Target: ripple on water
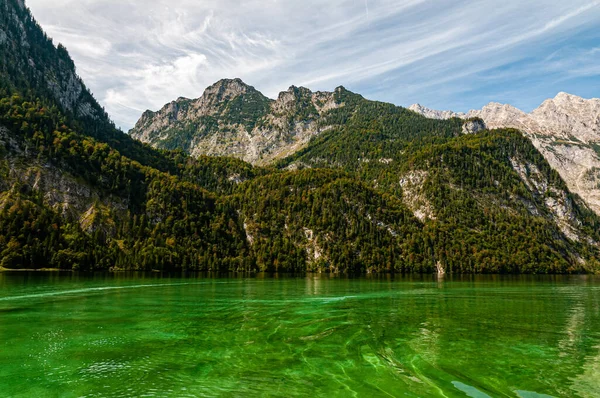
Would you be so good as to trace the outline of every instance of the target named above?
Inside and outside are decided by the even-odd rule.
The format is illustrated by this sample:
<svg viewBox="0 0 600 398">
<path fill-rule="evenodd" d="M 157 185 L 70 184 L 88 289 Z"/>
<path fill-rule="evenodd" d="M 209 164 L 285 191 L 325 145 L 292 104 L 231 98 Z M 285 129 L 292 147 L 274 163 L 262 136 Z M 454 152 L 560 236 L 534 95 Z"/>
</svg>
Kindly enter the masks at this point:
<svg viewBox="0 0 600 398">
<path fill-rule="evenodd" d="M 114 337 L 110 337 L 102 338 L 83 343 L 84 347 L 85 346 L 91 347 L 95 349 L 102 348 L 113 347 L 121 345 L 124 341 L 121 337 L 113 336 Z"/>
<path fill-rule="evenodd" d="M 93 362 L 80 370 L 79 374 L 82 379 L 92 379 L 113 378 L 119 374 L 127 372 L 132 369 L 132 365 L 126 361 L 114 360 L 107 360 L 103 361 L 99 361 Z"/>
<path fill-rule="evenodd" d="M 96 281 L 89 290 L 81 284 L 59 294 L 40 289 L 25 289 L 0 303 L 0 307 L 35 308 L 35 311 L 1 313 L 0 396 L 74 395 L 92 398 L 225 396 L 238 397 L 282 396 L 344 397 L 348 396 L 461 397 L 509 396 L 523 398 L 550 398 L 531 391 L 543 391 L 558 396 L 575 396 L 578 391 L 594 391 L 599 373 L 597 363 L 600 318 L 596 290 L 536 287 L 533 295 L 530 284 L 504 287 L 492 284 L 477 289 L 468 284 L 450 284 L 444 289 L 431 289 L 429 284 L 402 284 L 376 285 L 362 281 L 330 281 L 316 294 L 305 294 L 305 286 L 296 280 L 271 283 L 245 281 L 237 287 L 213 288 L 190 287 L 191 283 L 152 286 L 138 280 L 135 287 L 98 289 Z M 576 391 L 572 384 L 584 372 L 584 378 Z M 557 350 L 563 340 L 571 345 Z"/>
</svg>

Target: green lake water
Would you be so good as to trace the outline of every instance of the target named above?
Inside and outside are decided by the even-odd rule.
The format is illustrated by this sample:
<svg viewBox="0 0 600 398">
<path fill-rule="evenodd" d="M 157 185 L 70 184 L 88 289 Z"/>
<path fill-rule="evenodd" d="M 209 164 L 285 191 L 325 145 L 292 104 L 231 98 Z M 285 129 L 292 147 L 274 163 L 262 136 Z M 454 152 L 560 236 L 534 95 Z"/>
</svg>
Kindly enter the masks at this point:
<svg viewBox="0 0 600 398">
<path fill-rule="evenodd" d="M 443 281 L 431 276 L 392 277 L 386 276 L 355 278 L 323 276 L 176 277 L 148 274 L 112 274 L 0 273 L 0 397 L 198 397 L 205 396 L 250 397 L 274 396 L 347 397 L 600 397 L 600 280 L 596 277 L 470 277 L 446 277 Z"/>
</svg>

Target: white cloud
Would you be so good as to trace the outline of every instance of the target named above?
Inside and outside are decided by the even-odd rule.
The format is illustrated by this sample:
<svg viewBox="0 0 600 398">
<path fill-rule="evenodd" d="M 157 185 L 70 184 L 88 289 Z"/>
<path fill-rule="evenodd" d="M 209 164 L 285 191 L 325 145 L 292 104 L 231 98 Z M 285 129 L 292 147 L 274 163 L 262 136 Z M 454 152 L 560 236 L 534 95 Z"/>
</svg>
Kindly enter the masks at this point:
<svg viewBox="0 0 600 398">
<path fill-rule="evenodd" d="M 61 38 L 61 42 L 69 43 L 69 50 L 78 54 L 85 54 L 86 57 L 94 59 L 104 57 L 110 53 L 112 46 L 109 41 L 101 37 L 91 35 L 92 32 L 86 32 L 85 36 L 83 32 L 79 32 L 73 29 L 50 25 L 48 26 L 44 26 L 46 33 L 51 37 Z"/>
<path fill-rule="evenodd" d="M 594 32 L 600 31 L 600 0 L 578 0 L 560 2 L 553 0 L 473 0 L 451 1 L 425 0 L 237 0 L 57 0 L 27 0 L 34 15 L 52 37 L 66 45 L 78 66 L 78 71 L 118 124 L 126 129 L 130 128 L 145 109 L 156 109 L 179 96 L 198 97 L 207 86 L 224 77 L 240 77 L 271 97 L 291 85 L 306 85 L 313 89 L 330 90 L 341 84 L 370 97 L 406 105 L 419 101 L 432 106 L 465 110 L 511 92 L 521 100 L 520 105 L 526 108 L 543 94 L 578 88 L 575 80 L 597 75 L 598 53 L 585 55 L 586 51 L 593 52 Z M 517 70 L 497 70 L 510 63 L 523 65 Z M 568 60 L 576 53 L 581 65 Z"/>
</svg>

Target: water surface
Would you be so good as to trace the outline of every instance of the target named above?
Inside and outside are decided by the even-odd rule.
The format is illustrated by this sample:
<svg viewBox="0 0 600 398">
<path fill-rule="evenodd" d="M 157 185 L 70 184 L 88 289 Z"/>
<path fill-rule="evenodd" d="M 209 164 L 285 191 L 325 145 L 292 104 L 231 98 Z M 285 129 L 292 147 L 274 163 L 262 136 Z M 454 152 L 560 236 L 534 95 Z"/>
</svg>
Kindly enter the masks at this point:
<svg viewBox="0 0 600 398">
<path fill-rule="evenodd" d="M 353 278 L 321 276 L 285 277 L 171 277 L 163 275 L 118 274 L 0 273 L 0 397 L 193 397 L 212 396 L 243 397 L 264 396 L 361 397 L 600 397 L 600 279 L 592 277 L 448 277 L 441 282 L 430 276 Z"/>
</svg>

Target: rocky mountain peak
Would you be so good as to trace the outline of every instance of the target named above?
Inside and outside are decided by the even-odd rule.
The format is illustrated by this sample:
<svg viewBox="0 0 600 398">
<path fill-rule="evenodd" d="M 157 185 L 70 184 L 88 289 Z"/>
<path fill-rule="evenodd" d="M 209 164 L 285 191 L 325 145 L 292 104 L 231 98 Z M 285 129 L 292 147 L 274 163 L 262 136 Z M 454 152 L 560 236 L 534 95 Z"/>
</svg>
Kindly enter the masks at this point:
<svg viewBox="0 0 600 398">
<path fill-rule="evenodd" d="M 307 88 L 301 87 L 291 86 L 287 91 L 280 92 L 275 106 L 278 108 L 292 109 L 298 102 L 312 98 L 313 92 Z"/>
<path fill-rule="evenodd" d="M 141 119 L 153 117 L 155 114 L 156 113 L 150 110 L 146 110 L 142 115 Z"/>
<path fill-rule="evenodd" d="M 586 100 L 581 97 L 569 94 L 564 92 L 560 92 L 557 96 L 551 99 L 548 99 L 543 102 L 540 107 L 533 111 L 532 113 L 549 111 L 554 112 L 570 112 L 577 111 L 577 109 L 586 110 L 585 108 L 589 108 L 589 105 L 592 105 L 593 100 Z"/>
<path fill-rule="evenodd" d="M 521 128 L 522 119 L 527 116 L 524 112 L 513 106 L 507 104 L 503 104 L 495 102 L 491 102 L 480 110 L 472 110 L 465 115 L 466 118 L 473 118 L 475 117 L 483 119 L 488 127 L 495 128 L 506 127 L 507 124 L 514 124 L 510 127 Z"/>
<path fill-rule="evenodd" d="M 241 79 L 238 78 L 234 79 L 223 79 L 208 87 L 204 92 L 201 98 L 202 99 L 210 100 L 212 102 L 220 102 L 230 100 L 247 93 L 252 92 L 256 92 L 255 88 L 246 84 Z"/>
<path fill-rule="evenodd" d="M 490 102 L 490 103 L 486 105 L 481 109 L 484 111 L 495 111 L 500 110 L 504 112 L 513 113 L 523 113 L 522 111 L 515 107 L 509 104 L 505 104 L 496 102 Z"/>
<path fill-rule="evenodd" d="M 582 102 L 589 101 L 579 96 L 564 92 L 559 92 L 554 99 L 555 101 L 562 102 L 577 102 L 581 103 Z"/>
<path fill-rule="evenodd" d="M 460 118 L 464 117 L 464 113 L 457 113 L 450 111 L 440 111 L 431 109 L 424 106 L 420 104 L 412 104 L 408 109 L 412 111 L 422 115 L 428 118 L 441 120 L 444 119 L 449 119 L 454 117 L 458 117 Z"/>
<path fill-rule="evenodd" d="M 561 133 L 565 136 L 572 136 L 585 143 L 600 142 L 600 99 L 586 99 L 573 95 L 561 92 L 553 99 L 546 100 L 542 105 L 531 113 L 531 117 L 539 122 L 543 121 L 545 126 L 544 132 L 548 134 L 555 132 Z"/>
<path fill-rule="evenodd" d="M 299 87 L 293 85 L 286 91 L 288 93 L 292 93 L 298 96 L 307 95 L 311 95 L 312 93 L 313 92 L 309 89 L 301 86 Z"/>
<path fill-rule="evenodd" d="M 208 87 L 200 98 L 192 100 L 181 98 L 165 105 L 159 112 L 145 112 L 130 133 L 132 137 L 160 148 L 172 149 L 176 143 L 184 143 L 183 147 L 193 155 L 221 155 L 237 157 L 253 163 L 268 163 L 287 155 L 305 146 L 313 136 L 331 127 L 319 124 L 329 111 L 344 106 L 345 97 L 352 94 L 339 86 L 335 92 L 314 92 L 305 87 L 292 86 L 279 94 L 276 100 L 269 99 L 253 87 L 246 84 L 240 79 L 223 79 Z"/>
<path fill-rule="evenodd" d="M 541 106 L 532 113 L 542 110 L 550 109 L 555 111 L 558 110 L 569 113 L 590 113 L 597 114 L 600 110 L 600 99 L 596 98 L 586 99 L 578 96 L 563 92 L 559 92 L 555 98 L 544 101 Z"/>
</svg>

